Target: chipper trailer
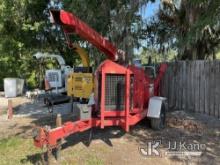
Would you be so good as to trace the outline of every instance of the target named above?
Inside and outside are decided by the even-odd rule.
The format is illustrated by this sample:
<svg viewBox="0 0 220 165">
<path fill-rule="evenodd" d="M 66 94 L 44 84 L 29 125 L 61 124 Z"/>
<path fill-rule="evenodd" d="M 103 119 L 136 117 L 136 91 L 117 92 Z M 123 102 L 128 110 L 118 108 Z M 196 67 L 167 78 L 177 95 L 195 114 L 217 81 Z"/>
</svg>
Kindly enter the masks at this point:
<svg viewBox="0 0 220 165">
<path fill-rule="evenodd" d="M 167 66 L 166 64 L 161 64 L 156 77 L 152 78 L 145 69 L 132 65 L 124 64 L 126 54 L 121 50 L 117 49 L 116 46 L 111 43 L 73 14 L 62 10 L 52 10 L 50 11 L 53 21 L 61 26 L 66 36 L 72 34 L 76 34 L 90 43 L 106 55 L 107 59 L 99 65 L 95 73 L 94 105 L 90 110 L 92 111 L 91 116 L 75 121 L 69 121 L 60 126 L 53 129 L 49 128 L 48 126 L 35 128 L 33 132 L 34 146 L 41 148 L 47 148 L 47 153 L 50 154 L 53 149 L 59 152 L 60 148 L 60 140 L 72 134 L 85 131 L 93 127 L 99 127 L 103 129 L 108 126 L 120 126 L 127 132 L 129 131 L 130 127 L 136 124 L 143 119 L 150 118 L 152 127 L 158 130 L 163 128 L 165 124 L 166 98 L 159 96 L 160 82 L 166 70 Z"/>
<path fill-rule="evenodd" d="M 54 105 L 56 105 L 66 103 L 74 100 L 70 98 L 73 98 L 78 100 L 81 99 L 86 100 L 87 103 L 94 87 L 93 75 L 92 71 L 92 67 L 90 67 L 90 63 L 89 56 L 85 50 L 78 45 L 79 44 L 73 43 L 70 48 L 74 50 L 80 57 L 82 62 L 83 67 L 75 67 L 71 68 L 70 66 L 66 65 L 64 58 L 61 55 L 53 54 L 38 52 L 33 55 L 34 58 L 38 60 L 47 59 L 56 59 L 59 65 L 59 69 L 50 69 L 46 70 L 45 77 L 45 84 L 48 83 L 45 86 L 45 90 L 49 91 L 44 99 L 44 102 L 47 106 L 50 113 L 52 113 Z"/>
</svg>

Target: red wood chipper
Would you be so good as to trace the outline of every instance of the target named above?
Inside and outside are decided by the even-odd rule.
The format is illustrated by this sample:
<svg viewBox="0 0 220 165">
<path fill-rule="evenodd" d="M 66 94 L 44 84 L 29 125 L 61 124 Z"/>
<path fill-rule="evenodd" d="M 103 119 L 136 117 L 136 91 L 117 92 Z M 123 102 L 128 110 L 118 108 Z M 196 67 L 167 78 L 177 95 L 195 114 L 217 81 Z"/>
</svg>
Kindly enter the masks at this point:
<svg viewBox="0 0 220 165">
<path fill-rule="evenodd" d="M 76 34 L 90 43 L 106 55 L 108 59 L 101 63 L 95 73 L 95 104 L 91 110 L 92 114 L 90 118 L 73 122 L 71 121 L 65 123 L 61 126 L 53 129 L 48 129 L 48 127 L 40 128 L 36 128 L 33 132 L 35 146 L 40 148 L 47 147 L 49 153 L 54 149 L 60 149 L 60 140 L 66 137 L 77 132 L 82 132 L 94 127 L 99 127 L 103 129 L 107 126 L 121 126 L 127 133 L 131 126 L 136 124 L 143 119 L 149 117 L 151 121 L 151 124 L 154 129 L 163 129 L 165 122 L 166 98 L 162 97 L 159 97 L 159 90 L 160 82 L 166 70 L 167 66 L 166 64 L 161 64 L 158 70 L 158 73 L 156 77 L 152 78 L 144 67 L 138 67 L 134 65 L 124 65 L 125 55 L 124 51 L 118 49 L 106 39 L 74 15 L 63 10 L 52 10 L 50 11 L 53 22 L 59 24 L 62 28 L 66 37 L 70 34 Z M 69 45 L 71 45 L 70 40 L 67 40 Z"/>
</svg>

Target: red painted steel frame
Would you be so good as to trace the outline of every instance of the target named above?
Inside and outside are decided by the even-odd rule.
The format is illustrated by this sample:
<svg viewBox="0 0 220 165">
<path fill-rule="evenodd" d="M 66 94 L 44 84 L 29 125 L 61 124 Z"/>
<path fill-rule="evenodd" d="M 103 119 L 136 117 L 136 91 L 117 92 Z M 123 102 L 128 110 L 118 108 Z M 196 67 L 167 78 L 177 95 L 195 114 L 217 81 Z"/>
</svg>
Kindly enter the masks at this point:
<svg viewBox="0 0 220 165">
<path fill-rule="evenodd" d="M 77 132 L 83 132 L 93 127 L 101 127 L 102 124 L 100 118 L 92 118 L 89 120 L 80 121 L 72 122 L 68 122 L 64 123 L 61 127 L 59 127 L 49 130 L 42 128 L 38 128 L 38 133 L 36 137 L 34 139 L 34 143 L 36 147 L 42 148 L 45 146 L 52 148 L 55 148 L 57 145 L 58 140 L 59 140 Z M 132 115 L 128 114 L 125 118 L 119 119 L 121 118 L 105 118 L 104 123 L 105 126 L 124 126 L 126 131 L 129 131 L 129 127 L 130 125 L 134 125 L 145 117 L 146 117 L 146 112 L 148 111 L 145 111 L 140 114 Z"/>
<path fill-rule="evenodd" d="M 106 126 L 105 123 L 105 118 L 108 117 L 117 117 L 118 120 L 122 120 L 123 121 L 121 125 L 126 131 L 129 131 L 129 119 L 128 121 L 129 116 L 130 94 L 130 76 L 132 73 L 130 70 L 125 67 L 115 63 L 109 60 L 106 60 L 100 65 L 96 72 L 96 75 L 99 75 L 101 72 L 102 77 L 102 81 L 100 85 L 101 85 L 101 96 L 100 115 L 100 119 L 101 123 L 100 127 L 103 128 Z M 109 74 L 118 74 L 125 75 L 125 109 L 122 111 L 108 111 L 105 107 L 105 83 L 106 75 Z M 97 104 L 96 107 L 99 107 Z"/>
<path fill-rule="evenodd" d="M 56 147 L 57 141 L 70 135 L 77 132 L 82 132 L 89 129 L 93 127 L 98 127 L 103 128 L 106 126 L 121 126 L 124 130 L 128 132 L 130 126 L 134 125 L 147 116 L 147 108 L 148 107 L 144 108 L 144 103 L 135 108 L 130 109 L 130 77 L 135 74 L 132 70 L 137 73 L 139 69 L 135 71 L 135 68 L 129 67 L 124 67 L 113 62 L 108 59 L 101 64 L 97 70 L 96 75 L 101 73 L 102 77 L 101 92 L 101 98 L 100 115 L 94 118 L 87 120 L 82 121 L 82 120 L 74 122 L 67 122 L 62 126 L 54 129 L 48 130 L 43 128 L 39 128 L 37 136 L 34 138 L 34 142 L 35 146 L 39 147 L 48 146 L 51 148 Z M 117 111 L 108 111 L 105 108 L 105 80 L 106 74 L 121 74 L 125 75 L 125 110 L 119 112 Z M 154 84 L 159 86 L 159 82 L 166 69 L 166 65 L 161 65 L 159 76 L 155 79 Z M 149 82 L 147 81 L 143 81 L 139 82 L 138 77 L 134 83 L 134 90 L 138 90 L 140 83 L 144 84 Z M 140 101 L 140 94 L 133 97 L 134 104 L 136 104 L 135 101 L 137 101 L 137 106 L 139 102 L 137 100 L 138 97 Z M 148 103 L 150 97 L 143 92 L 143 96 L 148 96 L 143 99 L 144 102 Z M 158 93 L 158 88 L 159 87 L 155 86 L 155 93 Z M 141 73 L 134 76 L 143 76 Z M 148 90 L 147 85 L 145 90 Z M 144 77 L 141 78 L 144 79 Z"/>
</svg>

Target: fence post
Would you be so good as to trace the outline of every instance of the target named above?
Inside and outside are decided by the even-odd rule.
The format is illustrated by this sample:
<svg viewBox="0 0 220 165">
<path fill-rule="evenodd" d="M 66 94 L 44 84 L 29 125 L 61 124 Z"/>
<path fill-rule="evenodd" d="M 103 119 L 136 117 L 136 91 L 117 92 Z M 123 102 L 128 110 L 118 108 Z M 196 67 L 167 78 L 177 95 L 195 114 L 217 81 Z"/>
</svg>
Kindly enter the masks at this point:
<svg viewBox="0 0 220 165">
<path fill-rule="evenodd" d="M 56 127 L 61 127 L 62 125 L 62 121 L 61 114 L 57 114 L 56 121 Z"/>
<path fill-rule="evenodd" d="M 55 156 L 58 161 L 60 158 L 60 152 L 62 147 L 62 143 L 63 139 L 59 139 L 61 140 L 58 140 L 56 150 Z M 61 114 L 57 114 L 56 121 L 56 127 L 61 127 L 62 125 L 62 119 Z"/>
<path fill-rule="evenodd" d="M 8 109 L 7 116 L 8 114 L 8 119 L 12 119 L 13 117 L 13 109 L 12 100 L 8 100 Z"/>
</svg>

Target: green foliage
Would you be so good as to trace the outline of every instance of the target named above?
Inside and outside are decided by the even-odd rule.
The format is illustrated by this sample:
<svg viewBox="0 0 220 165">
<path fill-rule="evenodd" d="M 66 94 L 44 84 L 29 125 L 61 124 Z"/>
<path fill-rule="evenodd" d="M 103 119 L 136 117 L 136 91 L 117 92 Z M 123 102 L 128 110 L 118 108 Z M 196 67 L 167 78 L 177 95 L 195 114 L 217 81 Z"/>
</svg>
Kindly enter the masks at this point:
<svg viewBox="0 0 220 165">
<path fill-rule="evenodd" d="M 160 53 L 156 50 L 158 49 L 152 48 L 143 48 L 140 53 L 140 54 L 135 55 L 135 57 L 139 58 L 137 59 L 141 59 L 142 64 L 148 64 L 149 57 L 151 57 L 152 62 L 154 63 L 158 63 L 166 61 L 172 61 L 176 59 L 176 54 L 177 54 L 175 50 L 170 49 L 165 53 Z"/>
<path fill-rule="evenodd" d="M 216 54 L 216 59 L 220 59 L 220 52 L 219 50 Z"/>
<path fill-rule="evenodd" d="M 44 24 L 44 20 L 43 11 L 46 7 L 46 2 L 41 1 L 37 2 L 33 0 L 23 0 L 19 1 L 11 0 L 2 0 L 0 3 L 0 36 L 1 34 L 0 43 L 0 61 L 1 65 L 0 74 L 0 88 L 2 88 L 3 78 L 8 77 L 19 77 L 27 79 L 31 86 L 35 86 L 36 84 L 33 79 L 33 73 L 37 68 L 36 63 L 32 59 L 32 55 L 36 50 L 40 48 L 39 40 L 36 37 L 43 28 Z"/>
<path fill-rule="evenodd" d="M 147 31 L 148 35 L 154 35 L 154 40 L 153 44 L 157 44 L 161 47 L 170 48 L 176 48 L 178 51 L 178 59 L 204 59 L 212 57 L 215 58 L 215 53 L 219 46 L 220 39 L 220 13 L 220 1 L 206 0 L 194 0 L 192 1 L 188 0 L 184 0 L 178 1 L 172 0 L 170 1 L 164 0 L 158 13 L 157 18 L 152 21 L 149 26 Z"/>
<path fill-rule="evenodd" d="M 20 77 L 26 79 L 29 86 L 31 87 L 35 87 L 39 84 L 36 80 L 42 72 L 38 63 L 31 58 L 33 54 L 38 51 L 45 51 L 60 54 L 63 56 L 67 64 L 71 66 L 80 64 L 80 60 L 79 56 L 67 47 L 62 31 L 56 25 L 53 30 L 48 18 L 49 10 L 48 1 L 24 0 L 1 0 L 0 3 L 0 65 L 0 88 L 2 88 L 3 78 L 8 77 Z M 89 1 L 85 0 L 65 0 L 67 1 L 62 1 L 64 9 L 74 13 L 81 19 L 86 22 L 104 36 L 108 37 L 110 41 L 114 43 L 119 48 L 125 50 L 128 55 L 128 61 L 132 58 L 133 52 L 133 48 L 140 46 L 139 39 L 146 37 L 143 34 L 143 23 L 138 9 L 150 0 L 135 1 L 125 0 L 114 0 L 110 1 L 94 0 Z M 85 47 L 90 55 L 91 62 L 96 66 L 105 58 L 101 53 L 87 42 L 74 35 L 70 37 L 73 41 L 78 42 Z"/>
<path fill-rule="evenodd" d="M 133 48 L 141 45 L 139 38 L 147 37 L 143 35 L 143 22 L 141 19 L 140 13 L 138 13 L 140 7 L 146 4 L 149 0 L 138 1 L 118 0 L 105 1 L 99 0 L 93 0 L 89 1 L 83 0 L 77 0 L 73 1 L 67 0 L 69 1 L 64 1 L 64 8 L 69 11 L 71 11 L 77 15 L 81 19 L 87 23 L 97 31 L 104 36 L 108 37 L 111 42 L 112 42 L 119 48 L 126 51 L 128 59 L 126 60 L 128 61 L 132 58 L 133 52 Z M 88 51 L 96 66 L 98 64 L 104 59 L 102 54 L 98 51 L 91 47 L 87 45 Z"/>
</svg>

